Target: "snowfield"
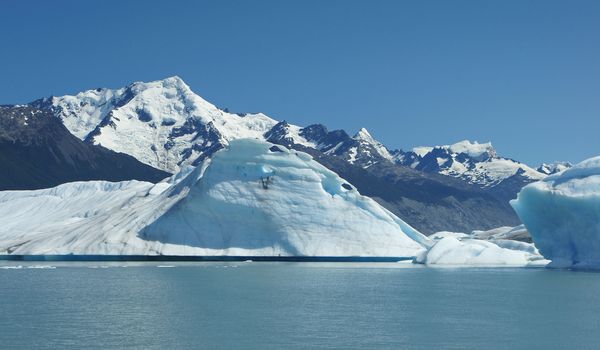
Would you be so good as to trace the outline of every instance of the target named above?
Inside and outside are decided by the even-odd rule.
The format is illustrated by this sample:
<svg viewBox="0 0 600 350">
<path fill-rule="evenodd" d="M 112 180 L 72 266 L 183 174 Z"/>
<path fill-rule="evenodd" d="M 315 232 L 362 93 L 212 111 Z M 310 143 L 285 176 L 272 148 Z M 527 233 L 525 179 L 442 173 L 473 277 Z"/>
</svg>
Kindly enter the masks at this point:
<svg viewBox="0 0 600 350">
<path fill-rule="evenodd" d="M 315 161 L 308 155 L 258 140 L 241 139 L 230 141 L 228 146 L 196 168 L 184 168 L 183 172 L 159 184 L 131 181 L 114 183 L 99 181 L 69 183 L 45 190 L 0 192 L 0 254 L 41 255 L 67 254 L 154 255 L 352 256 L 413 257 L 431 244 L 427 238 L 369 198 L 361 195 L 351 185 Z"/>
<path fill-rule="evenodd" d="M 584 161 L 570 168 L 524 187 L 519 194 L 516 200 L 510 202 L 525 225 L 539 250 L 547 258 L 552 260 L 552 267 L 600 268 L 600 157 L 595 157 Z"/>
</svg>

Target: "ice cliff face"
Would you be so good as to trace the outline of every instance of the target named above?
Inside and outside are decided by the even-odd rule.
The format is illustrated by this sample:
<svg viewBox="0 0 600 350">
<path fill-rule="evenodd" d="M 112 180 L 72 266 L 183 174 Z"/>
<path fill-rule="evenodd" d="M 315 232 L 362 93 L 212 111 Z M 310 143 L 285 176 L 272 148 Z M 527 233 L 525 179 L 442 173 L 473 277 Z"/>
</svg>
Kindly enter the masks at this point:
<svg viewBox="0 0 600 350">
<path fill-rule="evenodd" d="M 430 243 L 428 239 L 372 200 L 359 194 L 351 185 L 312 159 L 309 155 L 257 140 L 242 139 L 229 142 L 227 148 L 218 152 L 200 166 L 156 185 L 135 181 L 112 183 L 98 181 L 71 183 L 45 190 L 0 192 L 0 221 L 6 224 L 0 227 L 0 252 L 11 254 L 80 254 L 205 255 L 328 256 L 414 256 Z"/>
<path fill-rule="evenodd" d="M 516 199 L 511 204 L 525 225 L 537 247 L 544 256 L 552 261 L 552 266 L 563 267 L 571 266 L 576 267 L 600 267 L 600 157 L 595 157 L 582 162 L 557 174 L 549 176 L 542 181 L 533 183 L 523 188 Z"/>
</svg>

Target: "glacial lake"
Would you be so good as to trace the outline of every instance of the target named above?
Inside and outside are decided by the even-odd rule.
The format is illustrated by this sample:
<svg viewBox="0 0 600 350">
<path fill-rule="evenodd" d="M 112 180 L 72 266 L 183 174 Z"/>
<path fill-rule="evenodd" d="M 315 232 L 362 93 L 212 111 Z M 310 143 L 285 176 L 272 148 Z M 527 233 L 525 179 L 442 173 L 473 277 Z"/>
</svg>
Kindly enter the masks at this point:
<svg viewBox="0 0 600 350">
<path fill-rule="evenodd" d="M 5 349 L 388 349 L 597 349 L 600 345 L 600 273 L 559 270 L 502 268 L 429 268 L 403 263 L 166 263 L 34 263 L 1 261 L 0 266 L 0 348 Z"/>
</svg>

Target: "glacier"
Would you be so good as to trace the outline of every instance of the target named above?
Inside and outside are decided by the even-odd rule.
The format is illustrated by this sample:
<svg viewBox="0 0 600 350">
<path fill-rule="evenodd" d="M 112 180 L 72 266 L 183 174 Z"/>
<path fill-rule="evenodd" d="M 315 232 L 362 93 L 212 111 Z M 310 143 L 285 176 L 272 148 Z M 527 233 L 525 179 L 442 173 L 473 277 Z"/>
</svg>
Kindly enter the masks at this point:
<svg viewBox="0 0 600 350">
<path fill-rule="evenodd" d="M 552 261 L 549 267 L 600 268 L 600 156 L 591 158 L 561 172 L 549 176 L 542 180 L 528 185 L 521 190 L 516 200 L 510 202 L 521 219 L 539 250 L 544 256 Z"/>
<path fill-rule="evenodd" d="M 0 191 L 0 254 L 31 255 L 150 255 L 207 256 L 346 256 L 413 257 L 431 245 L 430 240 L 369 198 L 361 195 L 352 185 L 315 161 L 307 154 L 255 139 L 230 140 L 227 146 L 197 167 L 184 167 L 180 173 L 158 184 L 136 181 L 113 182 L 97 181 L 68 183 L 49 189 L 30 191 Z"/>
</svg>

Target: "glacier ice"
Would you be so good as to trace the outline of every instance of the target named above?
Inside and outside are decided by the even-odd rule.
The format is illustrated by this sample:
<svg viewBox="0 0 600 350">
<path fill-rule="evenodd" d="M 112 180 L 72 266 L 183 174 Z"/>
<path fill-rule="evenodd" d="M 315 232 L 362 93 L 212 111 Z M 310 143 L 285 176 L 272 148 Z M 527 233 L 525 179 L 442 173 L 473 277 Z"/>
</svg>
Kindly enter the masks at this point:
<svg viewBox="0 0 600 350">
<path fill-rule="evenodd" d="M 524 242 L 531 243 L 531 236 L 523 224 L 513 227 L 505 226 L 483 231 L 481 230 L 475 230 L 470 233 L 471 237 L 474 238 L 488 240 L 511 240 L 520 241 Z"/>
<path fill-rule="evenodd" d="M 508 240 L 495 240 L 489 241 L 478 239 L 473 239 L 468 235 L 449 232 L 443 232 L 434 235 L 435 243 L 428 249 L 422 252 L 415 258 L 414 262 L 434 266 L 512 266 L 516 267 L 533 266 L 545 266 L 548 262 L 539 253 L 533 244 L 523 242 Z"/>
<path fill-rule="evenodd" d="M 54 188 L 34 191 L 0 191 L 0 254 L 30 254 L 193 255 L 316 256 L 380 256 L 413 257 L 431 243 L 427 238 L 369 198 L 361 195 L 341 178 L 312 159 L 309 155 L 277 146 L 280 150 L 272 151 L 273 144 L 253 139 L 232 140 L 228 146 L 195 168 L 185 168 L 182 173 L 155 185 L 146 182 L 130 181 L 114 183 L 99 181 L 68 183 Z"/>
<path fill-rule="evenodd" d="M 540 251 L 544 256 L 552 261 L 550 266 L 559 267 L 578 267 L 582 268 L 595 267 L 600 267 L 600 157 L 596 157 L 584 161 L 559 173 L 549 176 L 543 180 L 525 186 L 519 194 L 516 200 L 510 202 L 531 235 L 533 240 Z"/>
</svg>

